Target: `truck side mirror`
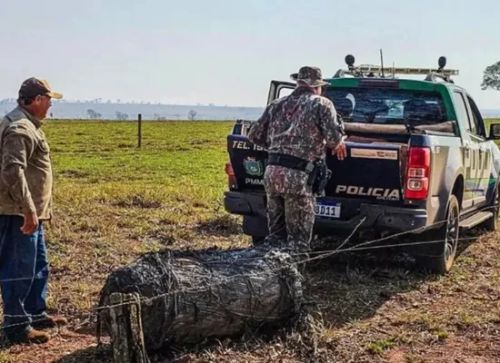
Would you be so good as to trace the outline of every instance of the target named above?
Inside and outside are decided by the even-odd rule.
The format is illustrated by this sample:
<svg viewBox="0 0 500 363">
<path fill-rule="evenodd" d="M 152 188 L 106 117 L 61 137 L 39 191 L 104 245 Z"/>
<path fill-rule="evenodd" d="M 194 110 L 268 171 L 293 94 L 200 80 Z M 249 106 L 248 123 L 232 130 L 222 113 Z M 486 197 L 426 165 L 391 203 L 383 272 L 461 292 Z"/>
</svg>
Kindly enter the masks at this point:
<svg viewBox="0 0 500 363">
<path fill-rule="evenodd" d="M 495 124 L 490 124 L 490 126 L 489 139 L 494 140 L 500 140 L 500 123 L 493 123 Z"/>
</svg>

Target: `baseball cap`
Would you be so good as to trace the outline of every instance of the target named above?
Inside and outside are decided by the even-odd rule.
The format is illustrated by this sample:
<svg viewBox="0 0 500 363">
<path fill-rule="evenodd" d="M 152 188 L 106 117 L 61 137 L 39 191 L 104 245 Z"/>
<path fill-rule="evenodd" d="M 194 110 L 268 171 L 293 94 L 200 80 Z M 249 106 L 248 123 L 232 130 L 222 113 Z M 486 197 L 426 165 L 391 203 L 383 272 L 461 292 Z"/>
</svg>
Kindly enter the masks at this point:
<svg viewBox="0 0 500 363">
<path fill-rule="evenodd" d="M 60 93 L 56 92 L 52 90 L 49 84 L 46 80 L 42 80 L 32 77 L 23 82 L 19 91 L 19 98 L 30 98 L 34 97 L 38 95 L 45 95 L 50 97 L 54 99 L 60 99 L 64 96 Z"/>
</svg>

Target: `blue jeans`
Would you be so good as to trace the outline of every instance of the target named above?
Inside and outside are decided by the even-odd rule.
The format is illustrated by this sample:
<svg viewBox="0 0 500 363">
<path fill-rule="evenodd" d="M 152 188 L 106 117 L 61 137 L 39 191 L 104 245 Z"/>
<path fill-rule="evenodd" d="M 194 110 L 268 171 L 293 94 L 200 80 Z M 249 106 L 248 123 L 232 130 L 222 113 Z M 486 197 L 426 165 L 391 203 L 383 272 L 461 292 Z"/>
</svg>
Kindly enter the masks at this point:
<svg viewBox="0 0 500 363">
<path fill-rule="evenodd" d="M 20 229 L 24 221 L 23 217 L 18 216 L 0 215 L 0 283 L 4 308 L 4 331 L 8 337 L 20 334 L 30 326 L 32 320 L 39 319 L 46 315 L 46 305 L 49 270 L 43 226 L 41 222 L 35 232 L 30 235 L 23 234 Z"/>
</svg>

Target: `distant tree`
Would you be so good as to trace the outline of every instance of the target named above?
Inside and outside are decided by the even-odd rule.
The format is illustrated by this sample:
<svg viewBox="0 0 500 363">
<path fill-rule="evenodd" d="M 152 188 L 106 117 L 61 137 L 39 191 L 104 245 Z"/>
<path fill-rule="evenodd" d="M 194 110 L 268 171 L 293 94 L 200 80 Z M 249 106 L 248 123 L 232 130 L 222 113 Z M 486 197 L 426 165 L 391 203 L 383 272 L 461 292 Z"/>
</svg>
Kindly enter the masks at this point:
<svg viewBox="0 0 500 363">
<path fill-rule="evenodd" d="M 156 113 L 155 112 L 153 116 L 155 120 L 160 121 L 165 121 L 166 119 L 166 117 L 159 115 L 161 114 Z"/>
<path fill-rule="evenodd" d="M 101 114 L 92 109 L 88 109 L 87 112 L 89 118 L 92 119 L 99 119 L 103 116 Z"/>
<path fill-rule="evenodd" d="M 188 113 L 188 119 L 191 120 L 195 120 L 195 119 L 197 115 L 197 111 L 193 110 L 190 110 Z"/>
<path fill-rule="evenodd" d="M 483 81 L 480 87 L 484 90 L 490 88 L 496 90 L 500 90 L 500 61 L 498 61 L 498 62 L 492 65 L 487 67 L 484 71 L 483 77 Z"/>
<path fill-rule="evenodd" d="M 119 120 L 127 120 L 129 117 L 129 115 L 125 113 L 118 111 L 116 111 L 116 119 Z"/>
</svg>

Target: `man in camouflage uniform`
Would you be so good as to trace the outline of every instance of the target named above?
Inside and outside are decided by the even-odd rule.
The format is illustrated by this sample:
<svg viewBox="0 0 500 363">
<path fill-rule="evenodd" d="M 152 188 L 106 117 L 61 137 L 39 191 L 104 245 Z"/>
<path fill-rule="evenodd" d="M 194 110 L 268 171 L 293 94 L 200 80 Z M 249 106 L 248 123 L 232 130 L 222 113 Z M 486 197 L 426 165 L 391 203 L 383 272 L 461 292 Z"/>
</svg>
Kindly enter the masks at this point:
<svg viewBox="0 0 500 363">
<path fill-rule="evenodd" d="M 251 142 L 267 149 L 269 156 L 264 178 L 264 184 L 267 196 L 267 209 L 269 234 L 265 241 L 275 244 L 286 242 L 289 248 L 305 251 L 309 250 L 315 217 L 314 210 L 315 200 L 310 183 L 308 181 L 312 163 L 325 158 L 327 146 L 342 161 L 346 155 L 346 149 L 343 140 L 343 128 L 337 117 L 336 111 L 332 102 L 321 95 L 323 86 L 328 84 L 322 80 L 320 68 L 304 66 L 299 71 L 291 76 L 297 83 L 296 89 L 289 95 L 274 101 L 266 109 L 258 121 L 251 127 L 248 137 Z"/>
</svg>

